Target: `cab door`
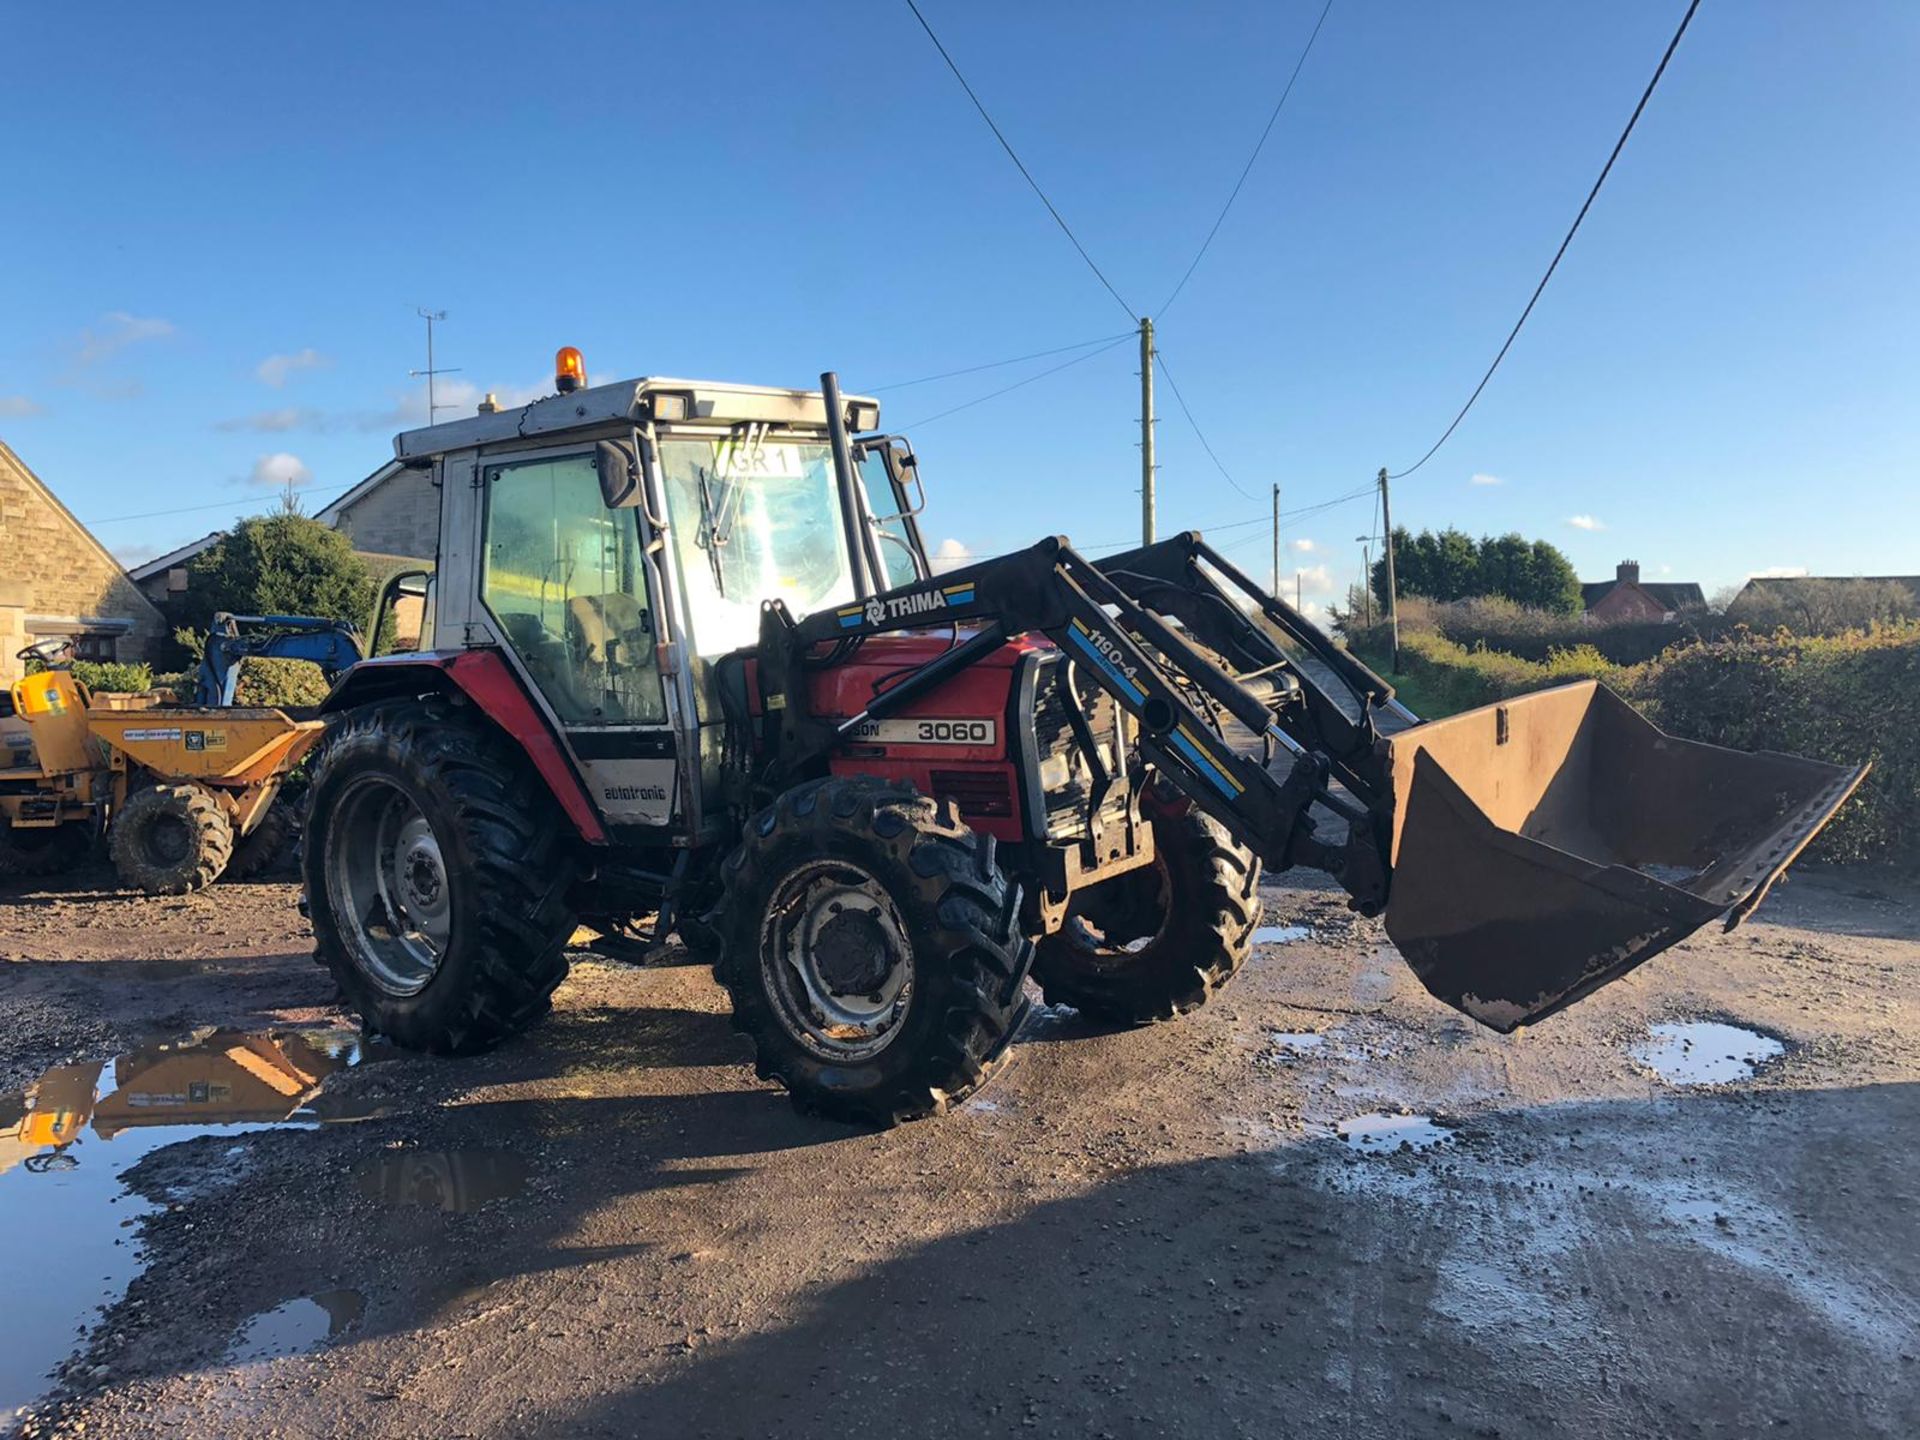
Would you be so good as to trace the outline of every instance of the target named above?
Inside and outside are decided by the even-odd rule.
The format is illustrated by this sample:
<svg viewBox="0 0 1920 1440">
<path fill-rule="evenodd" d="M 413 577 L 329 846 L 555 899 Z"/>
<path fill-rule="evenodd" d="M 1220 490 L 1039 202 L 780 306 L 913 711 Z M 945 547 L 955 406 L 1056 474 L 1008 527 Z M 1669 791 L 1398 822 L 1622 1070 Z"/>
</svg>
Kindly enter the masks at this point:
<svg viewBox="0 0 1920 1440">
<path fill-rule="evenodd" d="M 863 437 L 855 449 L 855 462 L 862 481 L 870 534 L 869 558 L 886 589 L 896 589 L 931 577 L 931 572 L 917 520 L 925 496 L 919 481 L 916 458 L 905 440 L 896 436 Z"/>
</svg>

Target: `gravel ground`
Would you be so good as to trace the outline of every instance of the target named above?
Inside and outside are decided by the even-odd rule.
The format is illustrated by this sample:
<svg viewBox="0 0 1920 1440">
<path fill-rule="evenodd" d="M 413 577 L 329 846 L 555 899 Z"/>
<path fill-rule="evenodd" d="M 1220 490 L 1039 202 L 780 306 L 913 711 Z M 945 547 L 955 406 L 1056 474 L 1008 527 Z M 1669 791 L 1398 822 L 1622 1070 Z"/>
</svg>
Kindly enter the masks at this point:
<svg viewBox="0 0 1920 1440">
<path fill-rule="evenodd" d="M 1324 890 L 1268 884 L 1268 922 L 1308 932 L 1264 945 L 1225 996 L 1181 1023 L 1119 1034 L 1040 1008 L 997 1083 L 951 1116 L 877 1135 L 800 1117 L 743 1064 L 716 985 L 696 966 L 629 968 L 581 956 L 548 1022 L 485 1058 L 449 1062 L 361 1047 L 309 951 L 289 884 L 225 885 L 188 900 L 135 899 L 103 888 L 0 890 L 0 1091 L 93 1074 L 128 1099 L 110 1125 L 106 1098 L 59 1170 L 27 1140 L 0 1154 L 1 1283 L 23 1432 L 85 1435 L 684 1436 L 1910 1436 L 1920 1433 L 1920 977 L 1920 887 L 1884 871 L 1802 871 L 1736 935 L 1699 937 L 1530 1033 L 1493 1036 L 1429 999 L 1369 923 Z M 1650 1026 L 1693 1019 L 1739 1024 L 1775 1055 L 1729 1085 L 1675 1085 L 1648 1066 Z M 316 1079 L 325 1083 L 291 1126 L 244 1110 L 262 1084 L 288 1109 Z M 0 1100 L 0 1133 L 25 1134 L 27 1102 Z M 227 1124 L 199 1130 L 173 1122 L 198 1102 Z"/>
</svg>

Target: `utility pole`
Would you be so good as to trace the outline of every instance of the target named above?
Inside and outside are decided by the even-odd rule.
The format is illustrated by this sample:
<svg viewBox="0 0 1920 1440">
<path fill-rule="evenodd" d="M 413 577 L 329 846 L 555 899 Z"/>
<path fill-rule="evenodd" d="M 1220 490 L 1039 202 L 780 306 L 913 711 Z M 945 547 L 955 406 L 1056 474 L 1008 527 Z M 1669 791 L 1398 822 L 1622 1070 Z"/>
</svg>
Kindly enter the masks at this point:
<svg viewBox="0 0 1920 1440">
<path fill-rule="evenodd" d="M 1381 502 L 1387 576 L 1386 606 L 1391 636 L 1392 671 L 1397 674 L 1400 670 L 1400 653 L 1393 531 L 1390 512 L 1389 475 L 1383 466 L 1378 473 Z"/>
<path fill-rule="evenodd" d="M 1142 494 L 1142 544 L 1152 544 L 1156 537 L 1153 373 L 1153 327 L 1150 319 L 1142 316 L 1139 326 L 1140 339 Z"/>
<path fill-rule="evenodd" d="M 1280 487 L 1276 481 L 1272 487 L 1272 593 L 1278 595 L 1280 580 L 1281 543 L 1280 528 Z"/>
<path fill-rule="evenodd" d="M 418 307 L 415 313 L 426 322 L 427 344 L 427 367 L 423 370 L 409 370 L 410 377 L 425 377 L 427 381 L 430 425 L 434 423 L 438 406 L 435 395 L 435 376 L 445 373 L 459 373 L 459 367 L 436 369 L 434 361 L 434 324 L 447 318 L 447 311 L 431 311 Z"/>
<path fill-rule="evenodd" d="M 1371 581 L 1370 536 L 1356 537 L 1362 546 L 1363 556 L 1362 584 L 1364 615 L 1364 624 L 1366 628 L 1371 629 L 1373 621 Z"/>
</svg>

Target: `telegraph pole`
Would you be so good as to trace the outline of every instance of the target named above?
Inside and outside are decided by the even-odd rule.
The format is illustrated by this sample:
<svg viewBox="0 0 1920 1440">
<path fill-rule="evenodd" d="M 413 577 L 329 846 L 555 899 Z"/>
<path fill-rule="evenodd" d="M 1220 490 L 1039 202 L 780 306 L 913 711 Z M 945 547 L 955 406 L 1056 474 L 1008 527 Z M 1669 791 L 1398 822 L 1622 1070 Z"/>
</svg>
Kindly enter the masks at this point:
<svg viewBox="0 0 1920 1440">
<path fill-rule="evenodd" d="M 1150 319 L 1142 316 L 1139 326 L 1140 339 L 1142 494 L 1142 544 L 1153 544 L 1156 534 L 1155 501 L 1154 416 L 1153 381 L 1153 327 Z"/>
<path fill-rule="evenodd" d="M 437 321 L 444 321 L 447 317 L 447 311 L 431 311 L 418 307 L 415 313 L 426 322 L 427 348 L 427 367 L 423 370 L 410 370 L 409 375 L 413 377 L 425 376 L 427 383 L 430 425 L 434 423 L 438 406 L 435 397 L 435 376 L 444 373 L 459 373 L 459 367 L 436 369 L 434 361 L 434 326 Z"/>
<path fill-rule="evenodd" d="M 1382 466 L 1378 474 L 1381 502 L 1387 574 L 1386 606 L 1391 635 L 1392 671 L 1397 674 L 1400 670 L 1400 653 L 1393 531 L 1390 512 L 1389 479 L 1387 470 Z"/>
<path fill-rule="evenodd" d="M 1277 595 L 1279 591 L 1281 554 L 1280 517 L 1280 487 L 1276 481 L 1272 486 L 1272 581 L 1271 592 Z"/>
<path fill-rule="evenodd" d="M 1362 584 L 1365 628 L 1371 629 L 1373 624 L 1371 581 L 1370 536 L 1362 536 L 1357 538 L 1362 545 L 1363 555 Z"/>
</svg>

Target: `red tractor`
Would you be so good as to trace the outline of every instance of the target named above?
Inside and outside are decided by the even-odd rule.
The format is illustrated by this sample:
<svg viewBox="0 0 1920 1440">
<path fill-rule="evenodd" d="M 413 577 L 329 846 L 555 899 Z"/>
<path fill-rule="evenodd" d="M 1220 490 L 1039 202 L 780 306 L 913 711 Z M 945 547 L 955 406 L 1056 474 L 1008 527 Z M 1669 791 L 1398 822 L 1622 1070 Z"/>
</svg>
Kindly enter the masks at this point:
<svg viewBox="0 0 1920 1440">
<path fill-rule="evenodd" d="M 936 1112 L 980 1086 L 1015 1036 L 1030 974 L 1048 997 L 1120 1025 L 1167 1019 L 1204 1003 L 1245 961 L 1258 918 L 1261 867 L 1327 870 L 1389 933 L 1431 992 L 1500 1031 L 1539 1020 L 1720 915 L 1742 916 L 1857 783 L 1860 773 L 1780 755 L 1744 755 L 1666 738 L 1605 689 L 1580 684 L 1425 725 L 1397 706 L 1391 687 L 1190 532 L 1095 564 L 1061 539 L 938 575 L 916 524 L 924 492 L 906 441 L 878 433 L 879 406 L 823 377 L 821 392 L 651 379 L 587 388 L 577 352 L 561 351 L 556 395 L 399 435 L 397 458 L 432 475 L 441 511 L 432 576 L 396 577 L 425 602 L 419 649 L 354 665 L 326 703 L 333 722 L 312 787 L 304 881 L 320 957 L 371 1027 L 406 1045 L 455 1054 L 488 1047 L 546 1011 L 577 922 L 683 943 L 713 963 L 760 1064 L 808 1109 L 884 1124 Z M 1382 737 L 1383 711 L 1411 727 Z"/>
</svg>

